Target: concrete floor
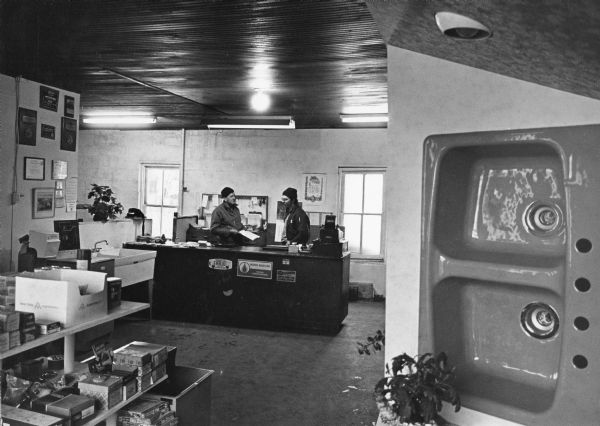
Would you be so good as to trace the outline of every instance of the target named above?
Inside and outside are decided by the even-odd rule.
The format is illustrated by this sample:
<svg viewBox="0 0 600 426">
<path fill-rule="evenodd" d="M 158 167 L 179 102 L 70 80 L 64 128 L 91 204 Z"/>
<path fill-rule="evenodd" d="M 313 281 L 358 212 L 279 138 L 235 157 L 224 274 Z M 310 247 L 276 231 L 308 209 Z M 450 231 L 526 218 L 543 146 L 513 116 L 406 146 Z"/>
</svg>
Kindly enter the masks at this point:
<svg viewBox="0 0 600 426">
<path fill-rule="evenodd" d="M 252 426 L 338 426 L 371 425 L 377 420 L 377 410 L 372 395 L 373 387 L 384 371 L 384 357 L 380 352 L 370 356 L 359 356 L 355 344 L 385 326 L 384 302 L 361 301 L 349 303 L 349 312 L 339 333 L 333 336 L 270 331 L 162 321 L 117 321 L 111 340 L 114 348 L 134 340 L 160 343 L 177 347 L 176 364 L 213 370 L 211 426 L 247 425 Z"/>
</svg>

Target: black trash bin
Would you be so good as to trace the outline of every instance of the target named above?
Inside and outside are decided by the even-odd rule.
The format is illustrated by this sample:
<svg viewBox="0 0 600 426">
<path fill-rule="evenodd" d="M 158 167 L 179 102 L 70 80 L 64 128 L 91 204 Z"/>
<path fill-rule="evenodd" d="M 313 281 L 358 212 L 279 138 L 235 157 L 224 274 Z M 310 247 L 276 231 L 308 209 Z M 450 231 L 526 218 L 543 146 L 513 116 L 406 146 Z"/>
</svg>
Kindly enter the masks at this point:
<svg viewBox="0 0 600 426">
<path fill-rule="evenodd" d="M 178 426 L 209 426 L 211 414 L 211 376 L 214 371 L 205 369 L 183 366 L 175 366 L 172 372 L 169 373 L 168 379 L 150 390 L 145 394 L 149 397 L 159 399 L 169 403 L 172 411 L 174 411 L 179 420 Z"/>
</svg>

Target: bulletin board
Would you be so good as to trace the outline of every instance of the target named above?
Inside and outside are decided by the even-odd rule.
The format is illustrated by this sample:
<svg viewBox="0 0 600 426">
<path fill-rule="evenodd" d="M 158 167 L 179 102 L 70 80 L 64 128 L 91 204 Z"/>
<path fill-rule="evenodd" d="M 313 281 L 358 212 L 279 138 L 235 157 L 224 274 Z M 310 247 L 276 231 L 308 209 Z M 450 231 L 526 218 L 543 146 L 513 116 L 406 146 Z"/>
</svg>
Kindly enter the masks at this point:
<svg viewBox="0 0 600 426">
<path fill-rule="evenodd" d="M 242 222 L 247 223 L 249 225 L 259 226 L 268 222 L 268 196 L 262 195 L 240 195 L 236 194 L 236 201 L 242 217 Z M 200 210 L 200 218 L 206 220 L 208 227 L 210 224 L 210 217 L 214 209 L 221 204 L 223 200 L 218 193 L 210 194 L 202 193 L 202 202 Z"/>
</svg>

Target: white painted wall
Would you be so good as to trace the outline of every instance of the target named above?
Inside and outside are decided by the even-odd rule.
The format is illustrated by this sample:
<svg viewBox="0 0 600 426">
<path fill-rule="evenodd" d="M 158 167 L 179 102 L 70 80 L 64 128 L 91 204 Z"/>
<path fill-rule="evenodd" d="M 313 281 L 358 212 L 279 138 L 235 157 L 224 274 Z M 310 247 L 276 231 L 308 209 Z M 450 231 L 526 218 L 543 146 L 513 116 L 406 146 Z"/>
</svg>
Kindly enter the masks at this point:
<svg viewBox="0 0 600 426">
<path fill-rule="evenodd" d="M 388 83 L 390 119 L 388 130 L 390 164 L 386 197 L 388 216 L 387 250 L 386 329 L 386 360 L 403 352 L 416 355 L 418 348 L 418 327 L 421 213 L 422 142 L 430 134 L 600 123 L 600 101 L 574 95 L 389 46 L 388 51 Z M 481 426 L 508 425 L 512 423 L 463 408 L 458 414 L 443 412 L 445 418 L 462 426 Z"/>
<path fill-rule="evenodd" d="M 69 95 L 75 98 L 75 119 L 79 119 L 79 94 L 56 88 L 60 92 L 57 112 L 39 108 L 40 84 L 21 78 L 19 85 L 19 106 L 37 111 L 36 146 L 16 145 L 15 122 L 17 107 L 17 93 L 15 78 L 0 74 L 0 243 L 0 271 L 16 270 L 19 245 L 18 238 L 32 230 L 47 232 L 53 232 L 53 221 L 63 219 L 75 219 L 75 211 L 67 213 L 65 208 L 55 209 L 54 218 L 32 219 L 32 188 L 54 188 L 56 182 L 51 179 L 52 160 L 62 160 L 68 162 L 68 177 L 76 177 L 78 173 L 78 152 L 60 150 L 61 126 L 61 118 L 64 114 L 64 96 Z M 44 181 L 23 180 L 24 156 L 45 158 L 45 177 Z M 41 138 L 41 123 L 55 126 L 55 140 Z M 17 204 L 11 206 L 10 195 L 13 190 L 13 179 L 16 175 L 15 190 L 21 195 Z"/>
<path fill-rule="evenodd" d="M 276 203 L 287 186 L 301 188 L 303 173 L 326 173 L 326 199 L 323 205 L 315 206 L 304 203 L 305 210 L 338 212 L 338 166 L 386 166 L 388 162 L 386 155 L 387 129 L 337 130 L 267 130 L 185 131 L 185 141 L 183 131 L 113 131 L 89 130 L 81 132 L 80 176 L 79 201 L 85 203 L 91 183 L 110 185 L 125 208 L 138 207 L 138 192 L 140 163 L 145 162 L 184 164 L 183 185 L 189 189 L 184 193 L 182 215 L 196 215 L 201 204 L 202 193 L 219 193 L 224 186 L 230 186 L 241 195 L 267 195 L 269 199 L 269 222 L 274 222 L 276 214 Z M 377 294 L 385 295 L 385 263 L 361 263 L 351 264 L 351 281 L 373 281 Z"/>
</svg>

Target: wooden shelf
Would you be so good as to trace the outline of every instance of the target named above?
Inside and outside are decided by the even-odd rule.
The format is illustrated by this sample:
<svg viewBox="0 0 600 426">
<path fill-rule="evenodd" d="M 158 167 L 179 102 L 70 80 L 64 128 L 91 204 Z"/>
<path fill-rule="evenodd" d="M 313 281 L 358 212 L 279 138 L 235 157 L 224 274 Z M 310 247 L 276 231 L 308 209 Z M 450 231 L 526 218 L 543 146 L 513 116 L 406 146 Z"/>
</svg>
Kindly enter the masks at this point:
<svg viewBox="0 0 600 426">
<path fill-rule="evenodd" d="M 69 327 L 48 335 L 44 335 L 24 344 L 15 347 L 4 352 L 0 353 L 0 361 L 26 351 L 43 345 L 50 342 L 55 341 L 64 337 L 71 336 L 78 332 L 82 331 L 107 322 L 113 320 L 141 311 L 150 307 L 149 303 L 143 303 L 126 301 L 122 301 L 121 305 L 111 310 L 107 315 L 95 318 L 91 320 Z"/>
<path fill-rule="evenodd" d="M 106 420 L 107 422 L 107 426 L 111 424 L 111 420 L 115 420 L 116 415 L 117 411 L 143 395 L 151 389 L 167 379 L 169 376 L 165 375 L 156 382 L 149 387 L 143 391 L 139 391 L 131 397 L 119 403 L 110 409 L 98 411 L 91 420 L 88 420 L 82 424 L 92 426 Z"/>
</svg>

